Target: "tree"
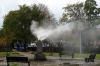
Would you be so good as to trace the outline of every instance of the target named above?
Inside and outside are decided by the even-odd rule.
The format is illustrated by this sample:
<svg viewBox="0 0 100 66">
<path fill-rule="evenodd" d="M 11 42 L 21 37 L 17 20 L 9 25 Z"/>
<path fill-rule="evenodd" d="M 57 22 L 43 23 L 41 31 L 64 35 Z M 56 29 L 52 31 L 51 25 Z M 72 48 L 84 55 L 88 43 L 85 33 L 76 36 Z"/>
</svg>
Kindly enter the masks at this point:
<svg viewBox="0 0 100 66">
<path fill-rule="evenodd" d="M 3 29 L 1 29 L 0 32 L 0 51 L 7 51 L 11 50 L 10 44 L 11 42 L 11 38 L 9 38 L 13 36 L 11 35 L 13 34 L 6 36 L 6 34 L 5 34 Z"/>
<path fill-rule="evenodd" d="M 46 10 L 42 11 L 41 9 L 43 8 L 42 5 L 34 5 L 31 7 L 24 5 L 19 7 L 21 8 L 19 10 L 11 11 L 5 16 L 4 21 L 3 28 L 6 34 L 8 35 L 12 33 L 13 33 L 15 38 L 13 39 L 16 39 L 28 41 L 35 40 L 35 37 L 34 39 L 32 33 L 31 35 L 30 27 L 32 20 L 34 20 L 38 22 L 40 23 L 38 24 L 42 24 L 42 20 L 46 18 L 46 17 L 48 14 L 47 12 L 47 15 L 46 14 L 47 11 Z"/>
<path fill-rule="evenodd" d="M 83 7 L 84 6 L 83 3 L 74 3 L 76 4 L 71 4 L 63 8 L 64 10 L 64 12 L 62 16 L 61 21 L 63 21 L 67 22 L 72 21 L 83 20 L 84 16 L 84 12 Z"/>
<path fill-rule="evenodd" d="M 73 22 L 78 21 L 80 21 L 84 23 L 88 24 L 88 28 L 90 25 L 95 26 L 99 24 L 100 24 L 100 23 L 96 22 L 96 21 L 99 17 L 100 12 L 100 8 L 95 7 L 97 6 L 97 5 L 95 0 L 86 0 L 85 3 L 86 4 L 80 3 L 71 4 L 63 8 L 64 10 L 64 12 L 61 19 L 59 20 L 66 22 L 70 22 L 75 21 Z"/>
<path fill-rule="evenodd" d="M 100 14 L 99 8 L 97 8 L 97 5 L 95 0 L 86 0 L 84 5 L 84 11 L 86 16 L 86 24 L 87 24 L 87 28 L 85 29 L 86 34 L 84 34 L 86 38 L 87 37 L 85 40 L 86 40 L 86 44 L 85 44 L 87 47 L 85 49 L 86 49 L 86 51 L 91 51 L 92 49 L 91 46 L 94 47 L 92 46 L 93 44 L 90 44 L 93 43 L 94 40 L 91 40 L 91 38 L 90 38 L 91 36 L 89 36 L 90 32 L 91 32 L 91 29 L 93 31 L 93 30 L 98 25 L 100 24 L 100 22 L 97 21 L 95 21 L 99 19 L 99 14 Z M 90 48 L 88 48 L 88 46 L 90 46 Z M 88 38 L 88 37 L 90 37 Z"/>
<path fill-rule="evenodd" d="M 3 28 L 5 35 L 11 39 L 11 43 L 10 41 L 11 44 L 14 40 L 19 40 L 25 44 L 25 45 L 32 42 L 33 41 L 34 41 L 38 38 L 36 37 L 34 35 L 33 36 L 30 30 L 30 27 L 32 20 L 36 20 L 34 21 L 38 22 L 38 26 L 41 26 L 43 23 L 44 18 L 46 20 L 52 20 L 52 18 L 51 14 L 50 14 L 48 9 L 45 5 L 41 4 L 37 5 L 36 4 L 32 6 L 28 6 L 24 5 L 18 7 L 21 7 L 19 9 L 14 11 L 10 11 L 5 17 L 4 19 Z M 37 48 L 38 50 L 39 48 L 38 47 L 42 47 L 42 46 L 37 44 Z M 41 52 L 39 51 L 37 50 L 37 52 Z"/>
<path fill-rule="evenodd" d="M 95 25 L 95 20 L 97 17 L 99 13 L 98 10 L 97 6 L 96 8 L 97 5 L 95 0 L 87 0 L 85 1 L 84 10 L 86 14 L 86 18 L 87 16 L 86 20 L 88 21 L 89 25 L 93 25 L 91 26 Z"/>
<path fill-rule="evenodd" d="M 95 29 L 93 28 L 100 24 L 99 20 L 98 22 L 100 12 L 100 8 L 95 7 L 97 6 L 97 5 L 95 0 L 86 0 L 85 3 L 86 4 L 81 3 L 71 4 L 65 7 L 64 6 L 64 10 L 65 10 L 61 19 L 63 21 L 68 22 L 72 22 L 77 23 L 77 21 L 80 22 L 84 23 L 83 24 L 84 29 L 81 31 L 81 35 L 84 36 L 80 39 L 83 40 L 84 40 L 84 42 L 82 41 L 86 46 L 88 44 L 87 48 L 88 47 L 90 42 L 90 38 L 87 37 L 89 37 L 89 33 L 90 33 L 92 29 Z"/>
</svg>

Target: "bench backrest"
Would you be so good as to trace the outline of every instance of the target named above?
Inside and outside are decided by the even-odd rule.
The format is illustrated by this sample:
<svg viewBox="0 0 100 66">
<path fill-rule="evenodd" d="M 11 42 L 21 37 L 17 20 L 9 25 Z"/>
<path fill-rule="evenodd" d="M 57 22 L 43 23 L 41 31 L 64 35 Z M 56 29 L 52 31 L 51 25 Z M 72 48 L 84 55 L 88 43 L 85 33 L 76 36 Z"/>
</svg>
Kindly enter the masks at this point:
<svg viewBox="0 0 100 66">
<path fill-rule="evenodd" d="M 7 62 L 7 66 L 10 66 L 9 62 L 21 62 L 28 63 L 28 66 L 30 66 L 30 61 L 29 63 L 28 57 L 6 57 Z"/>
<path fill-rule="evenodd" d="M 27 63 L 28 62 L 28 58 L 26 57 L 6 57 L 7 62 L 26 62 Z"/>
</svg>

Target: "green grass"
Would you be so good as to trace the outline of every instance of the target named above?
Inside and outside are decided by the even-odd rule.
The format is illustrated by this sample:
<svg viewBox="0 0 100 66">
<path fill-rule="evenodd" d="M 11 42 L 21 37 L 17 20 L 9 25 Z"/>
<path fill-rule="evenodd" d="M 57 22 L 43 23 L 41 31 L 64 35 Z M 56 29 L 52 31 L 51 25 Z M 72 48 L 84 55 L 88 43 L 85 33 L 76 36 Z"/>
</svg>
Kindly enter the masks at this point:
<svg viewBox="0 0 100 66">
<path fill-rule="evenodd" d="M 82 59 L 87 58 L 88 58 L 90 54 L 88 53 L 81 54 L 77 53 L 75 53 L 74 58 L 84 58 Z M 47 56 L 53 56 L 56 57 L 60 55 L 58 53 L 54 53 L 51 55 L 51 53 L 44 52 L 46 53 L 43 53 Z M 96 59 L 99 60 L 100 60 L 100 54 L 96 54 Z M 71 59 L 71 54 L 70 56 L 65 54 L 65 57 L 70 57 Z"/>
<path fill-rule="evenodd" d="M 7 54 L 7 52 L 0 52 L 0 57 L 5 57 Z"/>
<path fill-rule="evenodd" d="M 83 54 L 75 53 L 74 58 L 83 58 L 83 59 L 87 57 L 89 57 L 90 54 Z M 23 56 L 18 53 L 19 52 L 14 51 L 12 52 L 8 52 L 8 55 L 11 56 Z M 51 56 L 58 57 L 60 55 L 57 53 L 49 53 L 45 52 L 44 54 L 47 56 Z M 6 57 L 7 56 L 7 52 L 0 52 L 0 57 Z M 99 60 L 100 60 L 100 54 L 96 54 L 96 59 Z M 64 58 L 65 57 L 71 57 L 71 55 L 69 56 L 65 54 Z"/>
<path fill-rule="evenodd" d="M 12 52 L 11 51 L 10 56 L 22 56 L 17 52 Z"/>
<path fill-rule="evenodd" d="M 43 53 L 47 56 L 58 56 L 59 54 L 58 53 L 54 53 L 53 51 L 53 53 L 45 52 Z"/>
<path fill-rule="evenodd" d="M 11 56 L 21 56 L 19 53 L 15 52 L 0 52 L 0 57 Z"/>
<path fill-rule="evenodd" d="M 16 63 L 12 63 L 11 66 L 18 66 L 20 65 Z"/>
<path fill-rule="evenodd" d="M 76 53 L 75 56 L 75 58 L 84 58 L 89 57 L 89 54 L 80 54 Z"/>
<path fill-rule="evenodd" d="M 75 54 L 75 58 L 84 58 L 89 57 L 90 54 L 77 54 L 79 53 Z M 100 60 L 100 54 L 96 54 L 96 59 L 99 60 Z"/>
<path fill-rule="evenodd" d="M 100 64 L 95 65 L 98 66 L 100 66 Z"/>
<path fill-rule="evenodd" d="M 96 54 L 96 59 L 99 60 L 100 60 L 100 54 Z"/>
</svg>

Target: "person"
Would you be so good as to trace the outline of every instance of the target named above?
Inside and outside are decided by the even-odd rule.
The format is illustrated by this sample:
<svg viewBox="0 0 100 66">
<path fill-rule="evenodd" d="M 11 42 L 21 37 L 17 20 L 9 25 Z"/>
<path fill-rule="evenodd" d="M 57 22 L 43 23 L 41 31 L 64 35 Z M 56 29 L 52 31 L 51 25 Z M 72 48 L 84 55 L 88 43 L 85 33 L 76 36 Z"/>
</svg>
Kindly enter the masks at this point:
<svg viewBox="0 0 100 66">
<path fill-rule="evenodd" d="M 74 58 L 74 53 L 72 53 L 72 58 Z"/>
<path fill-rule="evenodd" d="M 60 53 L 59 51 L 59 59 L 61 59 L 62 55 L 61 51 Z"/>
<path fill-rule="evenodd" d="M 19 51 L 20 50 L 20 46 L 19 41 L 16 42 L 16 47 L 18 48 L 15 48 Z"/>
</svg>

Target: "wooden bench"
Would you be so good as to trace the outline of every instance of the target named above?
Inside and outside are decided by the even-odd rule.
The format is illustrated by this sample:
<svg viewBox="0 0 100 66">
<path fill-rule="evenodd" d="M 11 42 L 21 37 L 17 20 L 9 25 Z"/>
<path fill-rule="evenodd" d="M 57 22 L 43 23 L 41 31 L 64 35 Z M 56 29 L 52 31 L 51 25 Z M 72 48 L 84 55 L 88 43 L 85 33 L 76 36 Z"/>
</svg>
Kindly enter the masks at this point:
<svg viewBox="0 0 100 66">
<path fill-rule="evenodd" d="M 92 54 L 88 56 L 90 57 L 89 58 L 85 58 L 85 62 L 94 62 L 94 60 L 96 56 L 96 54 Z"/>
<path fill-rule="evenodd" d="M 28 63 L 28 66 L 30 66 L 30 61 L 29 63 L 28 57 L 6 57 L 7 65 L 8 66 L 10 66 L 9 62 L 17 62 Z"/>
</svg>

